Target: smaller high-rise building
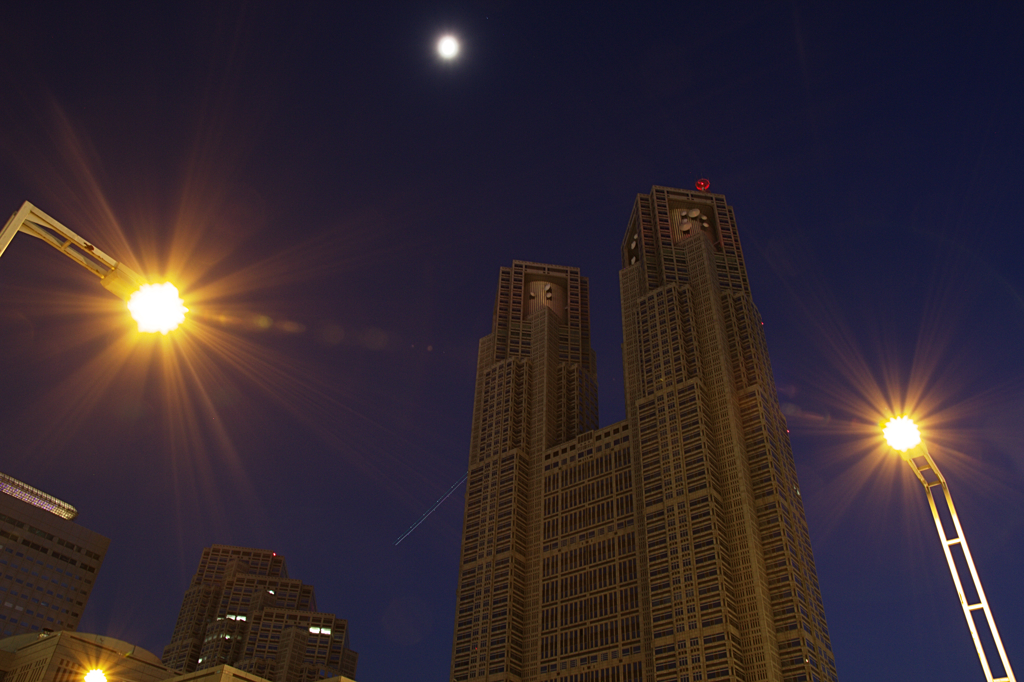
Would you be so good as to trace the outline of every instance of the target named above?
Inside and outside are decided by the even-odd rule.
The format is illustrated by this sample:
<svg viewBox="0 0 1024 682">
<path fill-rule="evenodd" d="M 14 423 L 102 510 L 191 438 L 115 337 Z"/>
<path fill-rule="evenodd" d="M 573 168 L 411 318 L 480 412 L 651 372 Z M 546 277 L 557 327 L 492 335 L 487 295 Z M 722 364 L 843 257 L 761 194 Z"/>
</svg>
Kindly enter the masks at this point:
<svg viewBox="0 0 1024 682">
<path fill-rule="evenodd" d="M 76 630 L 109 545 L 109 539 L 73 522 L 78 512 L 74 507 L 12 477 L 0 473 L 0 635 L 5 637 L 44 630 Z"/>
<path fill-rule="evenodd" d="M 288 576 L 284 558 L 273 551 L 220 545 L 204 549 L 197 571 L 185 596 L 170 643 L 164 650 L 162 660 L 169 667 L 185 673 L 226 664 L 274 682 L 309 682 L 340 676 L 355 678 L 357 654 L 349 648 L 348 621 L 317 610 L 313 586 Z"/>
</svg>

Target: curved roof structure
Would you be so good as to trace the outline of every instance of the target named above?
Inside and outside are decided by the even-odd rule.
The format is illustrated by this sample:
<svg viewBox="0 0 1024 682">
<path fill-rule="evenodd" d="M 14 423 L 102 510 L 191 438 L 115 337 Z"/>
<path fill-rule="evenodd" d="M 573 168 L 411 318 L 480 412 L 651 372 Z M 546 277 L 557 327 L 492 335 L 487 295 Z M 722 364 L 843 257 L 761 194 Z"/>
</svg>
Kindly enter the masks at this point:
<svg viewBox="0 0 1024 682">
<path fill-rule="evenodd" d="M 51 633 L 41 633 L 33 632 L 0 639 L 0 651 L 15 652 L 24 647 L 50 637 L 68 636 L 80 639 L 115 652 L 121 656 L 133 658 L 148 664 L 164 667 L 159 658 L 151 652 L 147 650 L 119 639 L 88 633 L 64 631 L 58 631 Z"/>
<path fill-rule="evenodd" d="M 4 493 L 44 510 L 48 511 L 67 520 L 73 520 L 78 514 L 77 509 L 73 506 L 41 491 L 19 480 L 0 472 L 0 492 Z"/>
</svg>

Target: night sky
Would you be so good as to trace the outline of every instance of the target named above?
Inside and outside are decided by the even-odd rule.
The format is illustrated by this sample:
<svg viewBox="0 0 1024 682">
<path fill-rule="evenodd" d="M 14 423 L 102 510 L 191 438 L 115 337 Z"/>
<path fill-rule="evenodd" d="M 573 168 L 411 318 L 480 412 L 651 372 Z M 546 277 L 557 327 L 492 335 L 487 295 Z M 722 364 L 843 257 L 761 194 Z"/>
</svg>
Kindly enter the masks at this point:
<svg viewBox="0 0 1024 682">
<path fill-rule="evenodd" d="M 1024 266 L 1024 15 L 1008 3 L 919 11 L 894 3 L 836 9 L 815 3 L 550 6 L 498 1 L 477 6 L 446 3 L 5 3 L 0 12 L 0 209 L 5 217 L 27 200 L 149 278 L 176 282 L 192 312 L 183 329 L 166 337 L 138 334 L 123 308 L 90 274 L 39 241 L 19 234 L 0 260 L 0 469 L 78 507 L 78 522 L 112 539 L 80 630 L 119 637 L 161 654 L 203 547 L 218 543 L 271 549 L 287 557 L 290 574 L 316 586 L 318 608 L 348 619 L 361 682 L 448 680 L 463 504 L 461 488 L 397 547 L 392 543 L 463 475 L 467 462 L 477 343 L 489 330 L 499 268 L 515 259 L 578 266 L 589 281 L 603 425 L 624 419 L 618 251 L 635 196 L 657 184 L 688 188 L 702 176 L 734 206 L 755 302 L 762 313 L 780 399 L 787 415 L 840 680 L 983 680 L 921 487 L 900 459 L 878 447 L 877 422 L 902 407 L 923 418 L 926 440 L 947 477 L 1010 660 L 1024 675 Z M 433 47 L 446 30 L 463 41 L 459 58 L 442 63 Z"/>
</svg>

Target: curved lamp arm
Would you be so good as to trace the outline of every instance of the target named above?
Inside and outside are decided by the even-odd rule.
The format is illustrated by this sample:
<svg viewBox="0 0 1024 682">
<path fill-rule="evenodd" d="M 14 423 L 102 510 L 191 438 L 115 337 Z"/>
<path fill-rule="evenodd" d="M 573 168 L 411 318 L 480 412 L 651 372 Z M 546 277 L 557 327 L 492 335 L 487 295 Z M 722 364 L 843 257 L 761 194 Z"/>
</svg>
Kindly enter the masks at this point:
<svg viewBox="0 0 1024 682">
<path fill-rule="evenodd" d="M 126 300 L 146 282 L 144 278 L 123 264 L 115 260 L 89 242 L 27 201 L 14 213 L 0 233 L 0 254 L 1 256 L 16 233 L 21 232 L 43 240 L 75 262 L 99 277 L 102 285 L 115 295 Z"/>
</svg>

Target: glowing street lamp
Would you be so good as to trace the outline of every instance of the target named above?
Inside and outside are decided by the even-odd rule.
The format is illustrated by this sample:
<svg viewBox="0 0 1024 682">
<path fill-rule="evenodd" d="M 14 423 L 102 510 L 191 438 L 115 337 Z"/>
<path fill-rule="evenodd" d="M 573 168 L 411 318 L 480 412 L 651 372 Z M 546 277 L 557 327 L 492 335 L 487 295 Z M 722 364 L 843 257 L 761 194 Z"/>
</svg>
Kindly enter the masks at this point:
<svg viewBox="0 0 1024 682">
<path fill-rule="evenodd" d="M 170 331 L 178 327 L 185 320 L 185 314 L 189 310 L 183 306 L 183 300 L 179 298 L 177 289 L 171 283 L 167 282 L 162 284 L 144 284 L 130 296 L 126 303 L 128 309 L 137 323 L 140 332 L 159 332 L 166 335 Z"/>
<path fill-rule="evenodd" d="M 100 278 L 100 283 L 112 293 L 126 301 L 129 310 L 138 324 L 140 332 L 160 332 L 165 335 L 184 321 L 185 314 L 188 310 L 178 295 L 177 289 L 169 283 L 159 284 L 149 284 L 138 274 L 123 264 L 118 262 L 54 219 L 26 201 L 11 218 L 0 232 L 0 256 L 18 231 L 43 240 Z"/>
<path fill-rule="evenodd" d="M 945 479 L 922 441 L 917 427 L 909 416 L 891 418 L 883 428 L 883 435 L 890 447 L 900 452 L 901 456 L 908 464 L 924 487 L 946 558 L 987 682 L 1016 682 L 974 564 Z M 983 611 L 1001 660 L 1006 676 L 998 678 L 993 677 L 972 613 L 978 610 Z M 972 605 L 965 594 L 952 554 L 953 545 L 961 548 L 972 578 L 978 601 Z M 951 539 L 946 534 L 933 493 L 934 487 L 941 487 L 945 501 L 954 525 L 956 536 Z"/>
</svg>

